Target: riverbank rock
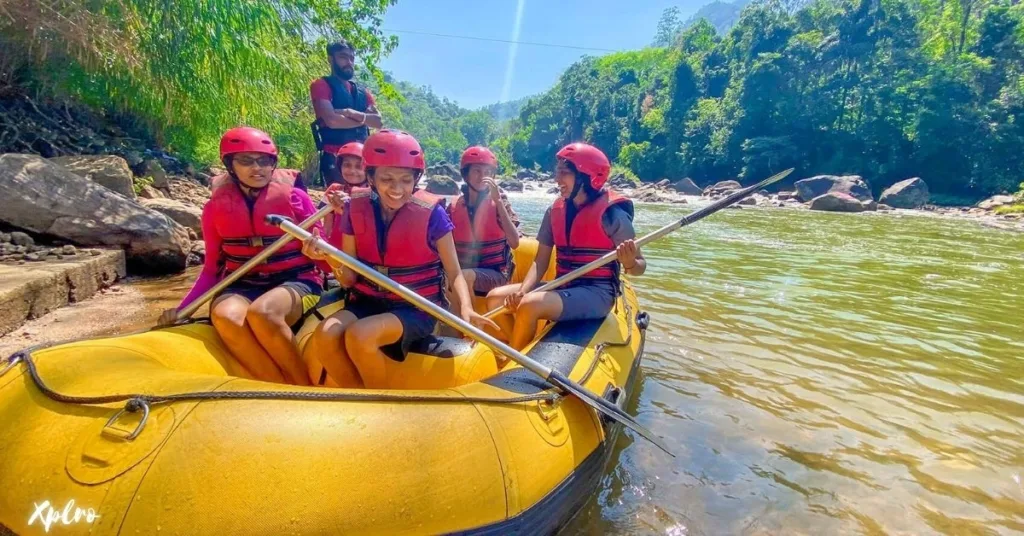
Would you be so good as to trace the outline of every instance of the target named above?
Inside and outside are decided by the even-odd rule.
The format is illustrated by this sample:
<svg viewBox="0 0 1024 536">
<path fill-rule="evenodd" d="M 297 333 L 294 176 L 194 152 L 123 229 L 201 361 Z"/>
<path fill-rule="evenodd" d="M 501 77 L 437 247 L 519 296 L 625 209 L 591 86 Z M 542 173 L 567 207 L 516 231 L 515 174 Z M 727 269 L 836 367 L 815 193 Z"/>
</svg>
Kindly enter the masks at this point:
<svg viewBox="0 0 1024 536">
<path fill-rule="evenodd" d="M 798 196 L 801 201 L 808 202 L 827 193 L 833 192 L 846 194 L 860 201 L 868 201 L 873 200 L 873 196 L 866 182 L 859 176 L 854 175 L 844 176 L 821 175 L 797 181 L 794 185 Z"/>
<path fill-rule="evenodd" d="M 428 167 L 426 170 L 426 174 L 431 177 L 436 176 L 443 176 L 448 177 L 454 181 L 461 179 L 461 171 L 453 164 L 447 163 L 444 160 L 433 166 Z"/>
<path fill-rule="evenodd" d="M 524 189 L 524 184 L 520 180 L 509 178 L 504 178 L 498 182 L 499 185 L 503 190 L 517 192 L 522 192 Z"/>
<path fill-rule="evenodd" d="M 617 173 L 610 177 L 608 184 L 613 188 L 618 189 L 630 189 L 638 187 L 638 183 L 630 179 L 624 173 Z"/>
<path fill-rule="evenodd" d="M 684 195 L 700 196 L 703 192 L 702 189 L 697 186 L 691 178 L 685 178 L 676 182 L 671 185 L 674 190 Z"/>
<path fill-rule="evenodd" d="M 135 199 L 136 195 L 133 188 L 133 177 L 132 172 L 127 162 L 119 156 L 108 155 L 92 156 L 85 155 L 81 156 L 67 156 L 51 158 L 50 161 L 60 165 L 72 172 L 87 179 L 97 183 L 130 199 Z"/>
<path fill-rule="evenodd" d="M 813 199 L 810 203 L 810 210 L 841 212 L 862 212 L 866 210 L 865 205 L 856 198 L 843 192 L 829 192 Z"/>
<path fill-rule="evenodd" d="M 1014 204 L 1015 198 L 1009 195 L 995 195 L 977 204 L 975 207 L 986 210 L 992 210 L 1001 206 Z"/>
<path fill-rule="evenodd" d="M 559 190 L 560 191 L 558 186 L 553 186 L 546 191 L 546 193 L 550 195 L 552 194 L 556 195 L 559 194 Z"/>
<path fill-rule="evenodd" d="M 166 172 L 160 162 L 154 159 L 147 159 L 141 164 L 139 172 L 139 176 L 148 177 L 153 180 L 153 187 L 161 189 L 168 187 L 168 177 Z"/>
<path fill-rule="evenodd" d="M 428 178 L 426 188 L 427 191 L 436 195 L 457 195 L 459 192 L 459 188 L 456 182 L 449 177 L 441 175 L 435 175 Z"/>
<path fill-rule="evenodd" d="M 879 201 L 892 207 L 898 208 L 911 209 L 920 208 L 929 202 L 929 190 L 927 184 L 921 179 L 916 177 L 901 181 L 887 188 L 882 194 Z"/>
<path fill-rule="evenodd" d="M 143 272 L 154 273 L 180 272 L 184 267 L 190 245 L 187 231 L 164 215 L 117 194 L 54 163 L 34 155 L 0 154 L 0 221 L 31 232 L 55 236 L 80 245 L 98 245 L 119 246 L 125 249 L 129 265 Z"/>
<path fill-rule="evenodd" d="M 202 238 L 201 218 L 202 216 L 202 210 L 195 206 L 171 199 L 158 198 L 156 199 L 140 199 L 139 202 L 144 206 L 161 213 L 167 216 L 180 225 L 193 231 L 197 237 Z"/>
<path fill-rule="evenodd" d="M 796 192 L 788 191 L 784 192 L 779 192 L 777 195 L 777 199 L 780 201 L 796 200 L 797 196 Z"/>
<path fill-rule="evenodd" d="M 178 179 L 172 178 L 168 183 L 167 189 L 168 193 L 167 197 L 171 199 L 202 208 L 210 198 L 211 192 L 209 188 L 197 182 L 187 179 Z"/>
<path fill-rule="evenodd" d="M 702 193 L 706 196 L 716 196 L 742 188 L 742 185 L 738 181 L 732 180 L 728 180 L 724 181 L 721 181 L 705 188 Z"/>
<path fill-rule="evenodd" d="M 143 185 L 141 189 L 138 197 L 144 199 L 160 199 L 165 198 L 165 195 L 159 190 L 155 188 L 150 185 Z"/>
<path fill-rule="evenodd" d="M 517 171 L 515 178 L 521 181 L 530 180 L 538 180 L 539 178 L 537 172 L 532 170 L 526 169 L 521 169 Z"/>
<path fill-rule="evenodd" d="M 747 197 L 740 200 L 737 204 L 745 206 L 758 206 L 758 200 L 755 195 L 751 197 Z"/>
</svg>

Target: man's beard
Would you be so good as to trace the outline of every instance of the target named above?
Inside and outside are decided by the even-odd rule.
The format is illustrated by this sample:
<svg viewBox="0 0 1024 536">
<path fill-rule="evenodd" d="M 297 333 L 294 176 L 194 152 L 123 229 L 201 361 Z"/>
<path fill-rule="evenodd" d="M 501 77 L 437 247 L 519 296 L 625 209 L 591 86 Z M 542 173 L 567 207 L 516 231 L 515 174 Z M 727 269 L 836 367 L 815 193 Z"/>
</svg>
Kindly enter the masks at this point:
<svg viewBox="0 0 1024 536">
<path fill-rule="evenodd" d="M 343 80 L 347 81 L 352 79 L 354 75 L 354 68 L 350 67 L 344 68 L 340 68 L 336 65 L 333 65 L 333 74 L 339 78 Z"/>
</svg>

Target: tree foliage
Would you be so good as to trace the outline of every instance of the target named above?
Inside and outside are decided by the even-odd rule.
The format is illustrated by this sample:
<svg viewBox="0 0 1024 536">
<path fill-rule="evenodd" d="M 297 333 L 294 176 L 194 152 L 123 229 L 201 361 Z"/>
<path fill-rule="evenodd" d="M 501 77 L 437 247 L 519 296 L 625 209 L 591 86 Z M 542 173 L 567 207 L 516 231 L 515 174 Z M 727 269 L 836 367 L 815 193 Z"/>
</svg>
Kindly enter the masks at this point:
<svg viewBox="0 0 1024 536">
<path fill-rule="evenodd" d="M 363 69 L 380 75 L 375 63 L 397 43 L 378 32 L 384 11 L 395 0 L 363 0 L 339 3 L 335 0 L 269 0 L 178 2 L 151 0 L 0 0 L 0 56 L 6 58 L 0 69 L 0 83 L 30 84 L 55 95 L 70 95 L 93 105 L 141 118 L 167 147 L 199 161 L 215 161 L 218 137 L 226 129 L 240 123 L 268 130 L 281 147 L 285 163 L 300 161 L 313 150 L 308 124 L 312 119 L 307 87 L 312 79 L 328 71 L 324 46 L 328 40 L 343 37 L 356 46 Z"/>
<path fill-rule="evenodd" d="M 878 189 L 911 176 L 922 176 L 936 193 L 972 197 L 1016 189 L 1024 175 L 1024 57 L 1024 5 L 1005 0 L 820 0 L 796 10 L 774 0 L 749 5 L 733 28 L 723 37 L 706 21 L 699 21 L 676 35 L 669 46 L 583 58 L 566 70 L 552 90 L 531 100 L 522 108 L 516 128 L 505 136 L 515 164 L 551 166 L 556 148 L 573 140 L 589 140 L 646 181 L 687 176 L 706 182 L 735 177 L 749 181 L 793 165 L 797 176 L 822 173 L 857 173 Z M 657 42 L 676 21 L 669 15 L 659 26 Z"/>
</svg>

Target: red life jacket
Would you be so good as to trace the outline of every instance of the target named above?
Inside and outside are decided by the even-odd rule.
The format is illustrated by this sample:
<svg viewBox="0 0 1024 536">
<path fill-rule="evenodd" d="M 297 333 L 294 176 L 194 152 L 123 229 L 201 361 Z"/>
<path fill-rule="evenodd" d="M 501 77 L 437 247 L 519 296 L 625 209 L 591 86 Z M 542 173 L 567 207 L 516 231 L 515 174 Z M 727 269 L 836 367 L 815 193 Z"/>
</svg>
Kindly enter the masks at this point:
<svg viewBox="0 0 1024 536">
<path fill-rule="evenodd" d="M 213 210 L 215 230 L 221 238 L 221 254 L 223 261 L 223 275 L 229 274 L 251 259 L 284 234 L 282 230 L 265 222 L 267 214 L 277 214 L 289 217 L 298 223 L 303 217 L 294 213 L 290 199 L 298 171 L 278 169 L 274 171 L 271 182 L 259 192 L 251 211 L 243 193 L 232 177 L 226 174 L 216 176 L 211 181 L 213 192 L 210 200 L 204 210 Z M 321 275 L 312 262 L 301 253 L 302 242 L 294 239 L 261 264 L 243 276 L 241 280 L 253 283 L 268 283 L 283 280 L 306 279 L 318 285 L 322 283 Z"/>
<path fill-rule="evenodd" d="M 611 190 L 605 190 L 597 198 L 578 209 L 570 228 L 566 229 L 566 200 L 560 197 L 553 204 L 550 215 L 550 222 L 556 248 L 556 273 L 560 277 L 599 258 L 616 249 L 613 240 L 606 233 L 602 222 L 605 211 L 614 204 L 621 204 L 632 216 L 633 206 L 630 200 Z M 573 282 L 583 284 L 596 281 L 609 281 L 618 290 L 620 267 L 616 260 L 604 266 L 592 271 Z"/>
<path fill-rule="evenodd" d="M 505 233 L 498 220 L 497 208 L 494 201 L 488 197 L 482 200 L 477 206 L 472 221 L 470 220 L 467 195 L 459 196 L 448 211 L 454 225 L 453 236 L 461 268 L 481 268 L 497 270 L 507 277 L 511 270 L 511 251 Z"/>
<path fill-rule="evenodd" d="M 357 188 L 352 194 L 349 208 L 351 221 L 356 242 L 356 251 L 359 259 L 400 284 L 407 287 L 436 304 L 445 305 L 442 290 L 444 282 L 444 272 L 438 253 L 433 250 L 428 242 L 428 231 L 430 216 L 434 208 L 442 199 L 423 190 L 415 192 L 412 199 L 397 211 L 389 225 L 385 225 L 380 219 L 372 201 L 372 192 L 368 189 Z M 357 294 L 398 303 L 406 303 L 401 297 L 360 277 L 353 288 Z"/>
<path fill-rule="evenodd" d="M 336 184 L 340 184 L 340 187 L 343 192 L 348 195 L 352 195 L 353 191 L 360 189 L 368 189 L 368 183 L 364 179 L 364 182 L 358 185 L 353 185 L 343 179 Z"/>
</svg>

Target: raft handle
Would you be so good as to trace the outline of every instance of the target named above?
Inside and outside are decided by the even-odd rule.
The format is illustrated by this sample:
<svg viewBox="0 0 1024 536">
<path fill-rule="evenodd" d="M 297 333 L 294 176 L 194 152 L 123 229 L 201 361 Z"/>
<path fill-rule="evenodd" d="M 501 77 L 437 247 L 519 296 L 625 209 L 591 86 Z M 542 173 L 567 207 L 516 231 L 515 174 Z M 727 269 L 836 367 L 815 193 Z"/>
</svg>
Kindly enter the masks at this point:
<svg viewBox="0 0 1024 536">
<path fill-rule="evenodd" d="M 125 407 L 117 412 L 108 420 L 103 429 L 103 433 L 107 433 L 108 429 L 114 430 L 111 426 L 126 412 L 137 412 L 140 408 L 143 412 L 142 418 L 134 431 L 123 439 L 131 441 L 138 437 L 147 422 L 150 412 L 149 404 L 143 399 L 139 398 L 132 398 L 126 403 Z M 110 434 L 120 436 L 120 434 Z"/>
<path fill-rule="evenodd" d="M 15 353 L 9 357 L 6 361 L 6 363 L 0 371 L 0 376 L 2 376 L 16 366 L 23 358 L 23 354 L 19 353 Z"/>
</svg>

